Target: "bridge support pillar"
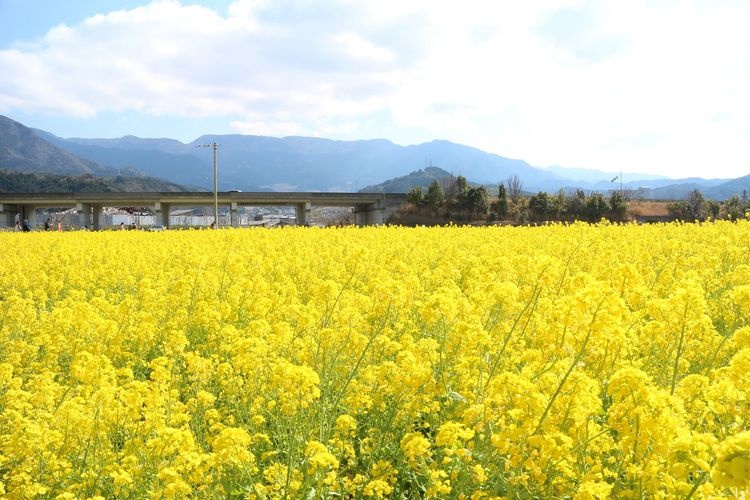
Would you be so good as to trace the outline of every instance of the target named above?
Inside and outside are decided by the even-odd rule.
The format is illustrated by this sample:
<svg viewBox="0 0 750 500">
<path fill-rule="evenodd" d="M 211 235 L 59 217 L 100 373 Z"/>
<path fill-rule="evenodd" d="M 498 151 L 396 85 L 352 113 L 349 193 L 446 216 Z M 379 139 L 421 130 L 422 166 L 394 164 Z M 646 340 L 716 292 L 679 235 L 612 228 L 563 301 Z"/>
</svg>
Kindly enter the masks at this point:
<svg viewBox="0 0 750 500">
<path fill-rule="evenodd" d="M 14 227 L 16 219 L 15 213 L 8 212 L 2 211 L 4 212 L 0 212 L 0 227 Z"/>
<path fill-rule="evenodd" d="M 353 212 L 354 212 L 354 224 L 359 227 L 366 225 L 366 209 L 367 205 L 363 205 L 355 205 Z"/>
<path fill-rule="evenodd" d="M 32 229 L 36 228 L 37 224 L 36 206 L 32 205 L 21 205 L 22 214 L 22 218 L 28 219 L 30 225 Z"/>
<path fill-rule="evenodd" d="M 381 201 L 370 206 L 371 208 L 368 213 L 367 222 L 368 225 L 380 225 L 384 224 L 385 220 L 385 206 Z"/>
<path fill-rule="evenodd" d="M 355 222 L 356 226 L 378 225 L 382 225 L 384 222 L 384 215 L 385 209 L 382 203 L 378 202 L 379 203 L 363 204 L 356 205 L 354 210 Z"/>
<path fill-rule="evenodd" d="M 4 204 L 0 203 L 0 227 L 13 227 L 17 221 L 21 222 L 21 209 L 18 205 Z"/>
<path fill-rule="evenodd" d="M 155 219 L 157 223 L 162 225 L 166 228 L 170 228 L 170 205 L 162 202 L 156 202 L 154 205 L 154 209 Z"/>
<path fill-rule="evenodd" d="M 92 205 L 92 224 L 94 230 L 100 230 L 102 223 L 102 206 L 97 204 L 98 205 Z"/>
<path fill-rule="evenodd" d="M 297 225 L 304 226 L 310 224 L 311 204 L 310 202 L 307 202 L 296 205 L 296 219 Z"/>
<path fill-rule="evenodd" d="M 76 204 L 76 210 L 79 216 L 78 222 L 80 227 L 88 227 L 91 223 L 91 204 L 79 203 Z"/>
<path fill-rule="evenodd" d="M 231 227 L 239 227 L 238 207 L 237 202 L 231 202 L 230 209 L 230 221 Z"/>
</svg>

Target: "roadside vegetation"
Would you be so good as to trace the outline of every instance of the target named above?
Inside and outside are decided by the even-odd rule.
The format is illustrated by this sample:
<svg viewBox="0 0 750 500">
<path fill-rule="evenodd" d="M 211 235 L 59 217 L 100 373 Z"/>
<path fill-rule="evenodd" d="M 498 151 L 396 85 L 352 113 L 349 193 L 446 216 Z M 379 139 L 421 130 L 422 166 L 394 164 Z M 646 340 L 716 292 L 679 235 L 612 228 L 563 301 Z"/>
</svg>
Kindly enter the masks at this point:
<svg viewBox="0 0 750 500">
<path fill-rule="evenodd" d="M 426 189 L 420 186 L 412 188 L 407 194 L 408 205 L 395 217 L 394 222 L 407 225 L 411 223 L 431 225 L 451 222 L 458 223 L 533 224 L 548 222 L 572 222 L 576 221 L 597 222 L 603 219 L 613 222 L 666 222 L 675 220 L 696 221 L 744 218 L 746 213 L 750 213 L 750 204 L 745 193 L 733 196 L 722 202 L 705 199 L 699 190 L 692 190 L 683 200 L 671 201 L 654 201 L 641 199 L 631 190 L 614 190 L 606 194 L 594 192 L 587 193 L 580 189 L 570 192 L 561 189 L 555 193 L 539 192 L 531 195 L 524 192 L 522 182 L 517 175 L 513 175 L 499 184 L 492 193 L 486 186 L 473 186 L 462 176 L 444 178 L 441 182 L 434 179 Z"/>
</svg>

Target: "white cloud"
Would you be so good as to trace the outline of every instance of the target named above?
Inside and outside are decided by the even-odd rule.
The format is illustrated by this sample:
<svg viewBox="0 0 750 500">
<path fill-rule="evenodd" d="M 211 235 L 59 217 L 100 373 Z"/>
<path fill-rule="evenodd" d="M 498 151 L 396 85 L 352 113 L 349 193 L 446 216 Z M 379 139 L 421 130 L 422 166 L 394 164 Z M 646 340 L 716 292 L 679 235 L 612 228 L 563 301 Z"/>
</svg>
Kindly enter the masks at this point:
<svg viewBox="0 0 750 500">
<path fill-rule="evenodd" d="M 77 26 L 57 26 L 41 40 L 0 51 L 0 113 L 13 114 L 14 110 L 84 117 L 110 112 L 138 111 L 144 115 L 190 119 L 226 117 L 227 127 L 238 132 L 275 135 L 315 135 L 350 139 L 385 137 L 402 144 L 444 138 L 541 165 L 552 164 L 600 168 L 661 171 L 674 175 L 709 175 L 722 167 L 727 177 L 750 172 L 750 101 L 745 95 L 750 85 L 750 29 L 750 2 L 679 2 L 567 0 L 520 2 L 426 0 L 365 2 L 325 1 L 311 3 L 239 0 L 230 5 L 225 16 L 205 7 L 164 0 L 134 9 L 93 16 Z"/>
<path fill-rule="evenodd" d="M 334 41 L 341 46 L 343 51 L 354 58 L 377 63 L 388 63 L 394 60 L 394 56 L 390 50 L 379 47 L 354 33 L 342 33 L 334 37 Z"/>
<path fill-rule="evenodd" d="M 256 120 L 254 121 L 231 121 L 230 126 L 239 133 L 247 135 L 275 136 L 280 137 L 302 135 L 307 131 L 298 122 L 286 120 Z"/>
</svg>

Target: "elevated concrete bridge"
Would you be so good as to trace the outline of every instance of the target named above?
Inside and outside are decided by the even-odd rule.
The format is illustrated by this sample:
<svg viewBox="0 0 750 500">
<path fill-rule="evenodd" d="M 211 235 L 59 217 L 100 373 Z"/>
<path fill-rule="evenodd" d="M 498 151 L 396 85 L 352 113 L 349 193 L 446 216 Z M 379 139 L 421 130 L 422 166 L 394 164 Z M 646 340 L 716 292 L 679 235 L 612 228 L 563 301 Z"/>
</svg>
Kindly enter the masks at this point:
<svg viewBox="0 0 750 500">
<path fill-rule="evenodd" d="M 212 192 L 141 192 L 137 193 L 0 193 L 0 227 L 13 227 L 16 217 L 28 218 L 32 227 L 37 226 L 36 209 L 55 208 L 75 208 L 81 216 L 80 223 L 101 229 L 102 207 L 131 207 L 148 208 L 154 212 L 157 221 L 165 227 L 170 227 L 170 209 L 177 208 L 214 207 L 214 196 Z M 310 223 L 311 206 L 338 207 L 353 207 L 355 224 L 360 226 L 382 224 L 388 216 L 406 202 L 406 194 L 368 193 L 277 192 L 230 192 L 218 192 L 218 206 L 229 208 L 231 225 L 235 227 L 239 226 L 238 208 L 244 206 L 295 206 L 297 225 L 306 225 Z"/>
</svg>

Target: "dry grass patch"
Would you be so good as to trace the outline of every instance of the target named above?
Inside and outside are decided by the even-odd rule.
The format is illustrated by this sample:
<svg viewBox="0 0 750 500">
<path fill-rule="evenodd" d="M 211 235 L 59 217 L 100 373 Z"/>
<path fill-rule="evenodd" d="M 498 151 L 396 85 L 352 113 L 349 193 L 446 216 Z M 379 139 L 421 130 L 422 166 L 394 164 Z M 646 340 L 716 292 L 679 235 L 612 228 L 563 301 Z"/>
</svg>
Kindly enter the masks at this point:
<svg viewBox="0 0 750 500">
<path fill-rule="evenodd" d="M 644 216 L 661 217 L 669 215 L 668 206 L 668 202 L 662 201 L 638 200 L 629 202 L 628 207 L 629 213 L 634 216 Z"/>
</svg>

